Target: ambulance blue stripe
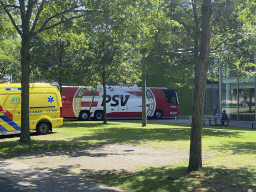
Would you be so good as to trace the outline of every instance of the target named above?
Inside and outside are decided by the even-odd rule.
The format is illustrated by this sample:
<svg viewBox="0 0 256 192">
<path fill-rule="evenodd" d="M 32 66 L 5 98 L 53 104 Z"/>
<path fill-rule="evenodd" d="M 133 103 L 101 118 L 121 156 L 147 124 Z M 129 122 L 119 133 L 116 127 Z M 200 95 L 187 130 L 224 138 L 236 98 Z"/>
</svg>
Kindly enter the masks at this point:
<svg viewBox="0 0 256 192">
<path fill-rule="evenodd" d="M 23 90 L 20 88 L 6 88 L 6 91 L 17 90 Z"/>
<path fill-rule="evenodd" d="M 0 131 L 9 131 L 6 129 L 1 125 L 0 126 Z"/>
<path fill-rule="evenodd" d="M 11 126 L 16 130 L 21 130 L 21 127 L 19 126 L 6 116 L 0 116 L 0 118 Z"/>
</svg>

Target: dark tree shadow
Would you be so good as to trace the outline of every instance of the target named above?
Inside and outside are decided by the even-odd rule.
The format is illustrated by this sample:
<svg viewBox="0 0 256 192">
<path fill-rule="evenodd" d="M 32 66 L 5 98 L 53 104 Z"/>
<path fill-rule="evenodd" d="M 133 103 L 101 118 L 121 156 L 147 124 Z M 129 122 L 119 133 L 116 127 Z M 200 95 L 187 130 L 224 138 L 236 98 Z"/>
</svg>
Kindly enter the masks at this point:
<svg viewBox="0 0 256 192">
<path fill-rule="evenodd" d="M 213 146 L 212 149 L 213 149 L 221 151 L 232 151 L 233 154 L 256 154 L 256 143 L 254 142 L 237 142 L 231 141 L 219 146 Z"/>
<path fill-rule="evenodd" d="M 1 192 L 13 192 L 42 191 L 51 191 L 55 192 L 76 191 L 86 191 L 109 192 L 116 192 L 121 190 L 104 185 L 99 184 L 77 176 L 69 175 L 63 175 L 58 172 L 46 169 L 36 167 L 17 162 L 11 162 L 10 160 L 0 159 L 0 172 L 1 170 L 0 180 Z"/>
<path fill-rule="evenodd" d="M 182 140 L 186 141 L 190 140 L 190 135 L 191 131 L 190 127 L 178 126 L 177 125 L 172 128 L 162 128 L 157 123 L 155 128 L 129 128 L 114 128 L 102 129 L 92 135 L 87 135 L 75 138 L 73 140 L 81 140 L 90 141 L 88 140 L 108 141 L 105 143 L 122 143 L 139 144 L 143 141 L 169 141 L 167 142 L 173 141 L 177 141 Z M 228 132 L 221 129 L 208 128 L 203 130 L 203 136 L 226 137 L 240 137 L 240 132 Z"/>
<path fill-rule="evenodd" d="M 50 149 L 54 149 L 75 147 L 88 145 L 88 144 L 93 142 L 99 144 L 119 143 L 122 144 L 132 144 L 137 145 L 143 142 L 148 141 L 170 142 L 173 141 L 190 141 L 190 131 L 191 133 L 190 125 L 185 125 L 175 124 L 170 127 L 162 128 L 167 123 L 154 123 L 152 128 L 144 128 L 138 127 L 138 123 L 127 123 L 127 125 L 121 122 L 120 125 L 121 128 L 103 128 L 106 126 L 102 123 L 98 123 L 82 122 L 78 121 L 74 123 L 72 122 L 66 122 L 60 129 L 64 128 L 71 129 L 79 127 L 83 127 L 86 129 L 93 129 L 94 131 L 92 134 L 88 135 L 88 132 L 83 133 L 81 130 L 81 136 L 75 137 L 71 140 L 53 140 L 49 140 L 49 141 L 37 139 L 29 143 L 22 143 L 15 141 L 7 141 L 2 142 L 0 148 L 5 148 L 5 157 L 13 153 L 18 154 L 21 146 L 23 148 L 23 152 L 38 151 Z M 204 127 L 203 132 L 203 136 L 224 137 L 239 137 L 242 132 L 238 131 L 226 131 L 226 129 L 221 129 L 217 127 Z M 12 136 L 4 136 L 0 137 L 1 139 L 10 138 L 14 138 L 18 135 L 14 135 Z M 110 122 L 108 127 L 111 127 L 111 123 L 117 127 L 118 122 Z M 36 133 L 32 133 L 32 139 L 38 136 Z M 51 134 L 57 135 L 59 133 L 54 130 Z"/>
<path fill-rule="evenodd" d="M 248 191 L 256 191 L 256 173 L 245 168 L 239 169 L 216 168 L 208 167 L 204 168 L 202 172 L 196 172 L 188 173 L 186 167 L 181 167 L 173 169 L 166 167 L 162 167 L 160 168 L 148 168 L 142 171 L 136 172 L 128 172 L 124 170 L 119 171 L 115 170 L 103 170 L 99 171 L 89 170 L 83 170 L 84 177 L 86 177 L 98 182 L 104 183 L 113 186 L 123 186 L 124 190 L 126 185 L 130 185 L 129 186 L 130 191 L 142 192 L 149 191 L 186 191 L 231 191 L 239 192 Z"/>
</svg>

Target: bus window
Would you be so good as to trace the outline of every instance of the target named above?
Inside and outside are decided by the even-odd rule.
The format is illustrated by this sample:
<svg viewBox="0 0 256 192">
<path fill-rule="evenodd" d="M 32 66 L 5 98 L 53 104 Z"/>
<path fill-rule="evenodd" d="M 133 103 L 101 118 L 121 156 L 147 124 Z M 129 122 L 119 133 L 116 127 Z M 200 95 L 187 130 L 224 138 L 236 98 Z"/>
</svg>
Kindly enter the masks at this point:
<svg viewBox="0 0 256 192">
<path fill-rule="evenodd" d="M 175 90 L 165 89 L 164 91 L 166 98 L 168 102 L 168 103 L 178 105 L 178 103 Z"/>
</svg>

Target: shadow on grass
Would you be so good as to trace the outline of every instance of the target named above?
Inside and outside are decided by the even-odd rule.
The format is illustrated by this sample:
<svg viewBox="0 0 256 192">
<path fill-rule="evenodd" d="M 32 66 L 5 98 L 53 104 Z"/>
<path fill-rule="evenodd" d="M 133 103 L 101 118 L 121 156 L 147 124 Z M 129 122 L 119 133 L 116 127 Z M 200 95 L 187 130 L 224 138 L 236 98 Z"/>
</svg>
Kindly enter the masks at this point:
<svg viewBox="0 0 256 192">
<path fill-rule="evenodd" d="M 120 190 L 112 189 L 106 186 L 102 186 L 102 184 L 98 184 L 72 175 L 65 175 L 59 174 L 53 171 L 50 171 L 46 169 L 26 165 L 22 163 L 10 161 L 5 159 L 0 159 L 0 168 L 1 172 L 0 181 L 1 189 L 0 191 L 5 192 L 9 192 L 42 191 L 70 191 L 74 192 L 79 191 L 85 191 L 112 192 L 116 192 Z"/>
<path fill-rule="evenodd" d="M 189 125 L 172 125 L 164 123 L 154 123 L 147 127 L 143 128 L 137 123 L 133 123 L 111 122 L 106 125 L 101 122 L 91 122 L 71 121 L 63 123 L 62 128 L 57 129 L 59 130 L 56 132 L 50 133 L 58 136 L 58 141 L 53 137 L 48 137 L 47 140 L 43 140 L 37 139 L 33 140 L 33 137 L 37 137 L 37 135 L 32 135 L 32 142 L 28 143 L 22 143 L 15 141 L 8 141 L 8 139 L 1 142 L 0 151 L 0 155 L 6 157 L 12 154 L 43 150 L 44 149 L 55 149 L 60 148 L 75 147 L 83 145 L 92 144 L 117 143 L 132 144 L 140 144 L 143 142 L 151 141 L 155 142 L 188 141 L 190 140 L 190 134 L 191 130 Z M 203 136 L 226 137 L 239 137 L 241 132 L 237 131 L 232 132 L 221 129 L 211 128 L 208 127 L 203 129 Z M 63 134 L 58 134 L 58 132 L 65 133 L 67 129 L 70 131 L 70 135 L 66 135 L 61 138 Z M 69 130 L 76 130 L 76 134 L 82 136 L 72 136 L 72 131 Z M 65 140 L 68 136 L 71 140 Z M 80 129 L 84 127 L 89 129 Z M 86 131 L 90 129 L 90 133 Z M 11 136 L 5 136 L 8 138 Z M 166 127 L 162 127 L 166 125 Z"/>
<path fill-rule="evenodd" d="M 32 141 L 27 143 L 23 143 L 18 141 L 9 141 L 1 142 L 0 153 L 0 157 L 5 158 L 10 158 L 21 155 L 25 153 L 32 152 L 36 154 L 37 153 L 42 153 L 46 151 L 44 150 L 49 150 L 66 148 L 70 148 L 77 147 L 82 145 L 86 145 L 89 143 L 83 142 L 73 142 L 62 140 L 54 141 L 44 140 L 40 141 Z M 31 155 L 33 154 L 28 154 Z"/>
<path fill-rule="evenodd" d="M 0 135 L 0 139 L 15 138 L 20 138 L 20 133 L 16 134 L 14 134 Z M 32 137 L 37 136 L 42 136 L 36 132 L 31 132 L 33 133 L 30 133 L 31 138 Z M 54 134 L 56 134 L 56 132 L 50 132 L 49 135 Z"/>
<path fill-rule="evenodd" d="M 86 145 L 81 147 L 77 145 L 68 145 L 65 143 L 57 145 L 55 143 L 51 142 L 46 146 L 41 146 L 42 150 L 36 151 L 37 150 L 33 151 L 33 150 L 33 148 L 29 147 L 27 152 L 28 152 L 34 151 L 33 152 L 34 153 L 29 153 L 13 155 L 10 156 L 11 158 L 23 156 L 19 159 L 31 159 L 41 157 L 64 156 L 65 156 L 69 158 L 83 157 L 87 156 L 88 157 L 105 157 L 109 155 L 113 155 L 114 154 L 100 152 L 101 147 L 103 146 L 102 144 L 94 145 Z M 58 147 L 57 149 L 52 147 L 51 145 L 54 145 L 54 147 Z M 38 148 L 39 144 L 34 146 L 33 147 L 37 146 Z M 95 152 L 90 152 L 90 150 L 92 150 Z"/>
<path fill-rule="evenodd" d="M 212 148 L 216 150 L 216 149 L 220 151 L 232 151 L 233 154 L 256 154 L 256 143 L 254 142 L 229 142 L 219 146 L 213 146 Z"/>
<path fill-rule="evenodd" d="M 256 173 L 246 168 L 238 169 L 214 168 L 210 167 L 204 168 L 204 170 L 200 172 L 196 172 L 188 173 L 186 167 L 181 167 L 172 169 L 169 167 L 163 167 L 159 168 L 148 168 L 142 171 L 131 173 L 127 172 L 124 170 L 119 171 L 115 170 L 103 170 L 99 171 L 87 170 L 83 170 L 83 176 L 91 179 L 98 182 L 108 184 L 108 185 L 121 187 L 129 191 L 143 192 L 146 191 L 190 191 L 234 191 L 238 192 L 246 191 L 250 189 L 252 191 L 256 190 Z"/>
<path fill-rule="evenodd" d="M 64 124 L 59 127 L 64 128 L 68 128 L 70 129 L 82 127 L 83 129 L 83 127 L 86 128 L 101 128 L 107 126 L 105 125 L 107 124 L 103 124 L 102 122 L 97 122 L 99 121 L 95 122 L 81 121 L 66 121 L 63 123 Z M 111 125 L 112 123 L 107 123 L 109 124 L 106 125 Z M 114 124 L 115 124 L 114 122 L 113 125 Z"/>
<path fill-rule="evenodd" d="M 243 131 L 241 132 L 248 131 L 256 131 L 256 129 L 252 129 L 251 127 L 244 127 L 240 126 L 242 127 L 228 126 L 214 126 L 204 125 L 203 128 L 210 129 L 208 128 L 213 129 L 219 130 L 234 131 Z"/>
<path fill-rule="evenodd" d="M 135 144 L 139 144 L 144 141 L 164 141 L 162 142 L 169 141 L 167 142 L 173 141 L 177 141 L 181 140 L 188 141 L 190 140 L 190 135 L 191 131 L 190 127 L 180 127 L 180 128 L 176 126 L 172 128 L 161 128 L 157 126 L 154 128 L 112 128 L 102 129 L 96 132 L 92 135 L 87 135 L 79 137 L 74 138 L 74 140 L 86 140 L 84 141 L 95 140 L 102 141 L 107 140 L 107 143 L 118 143 Z M 208 128 L 203 130 L 203 136 L 226 137 L 239 137 L 241 132 L 228 132 L 224 130 L 218 129 L 212 129 Z"/>
</svg>

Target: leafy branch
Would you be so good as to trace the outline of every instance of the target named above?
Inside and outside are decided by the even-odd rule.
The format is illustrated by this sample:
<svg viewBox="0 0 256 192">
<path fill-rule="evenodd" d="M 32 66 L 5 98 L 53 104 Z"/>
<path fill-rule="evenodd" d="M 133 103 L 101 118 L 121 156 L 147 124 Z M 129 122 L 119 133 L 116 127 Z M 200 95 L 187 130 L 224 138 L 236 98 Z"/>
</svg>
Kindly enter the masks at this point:
<svg viewBox="0 0 256 192">
<path fill-rule="evenodd" d="M 4 1 L 0 1 L 0 3 L 4 10 L 6 12 L 10 19 L 13 25 L 19 34 L 22 35 L 22 32 L 16 24 L 14 19 L 7 8 L 7 6 L 2 2 Z"/>
</svg>

